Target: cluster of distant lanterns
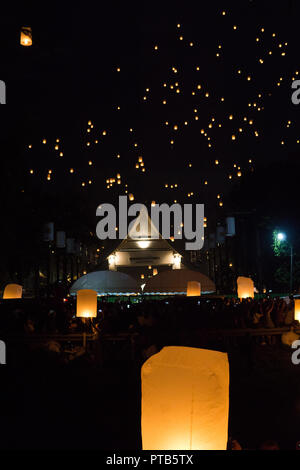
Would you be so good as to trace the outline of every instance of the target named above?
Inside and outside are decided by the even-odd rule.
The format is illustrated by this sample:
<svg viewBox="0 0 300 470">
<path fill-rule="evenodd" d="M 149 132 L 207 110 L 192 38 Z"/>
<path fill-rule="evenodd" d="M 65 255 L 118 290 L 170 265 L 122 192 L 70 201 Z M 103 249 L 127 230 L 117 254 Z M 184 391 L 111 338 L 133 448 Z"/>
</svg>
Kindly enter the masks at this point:
<svg viewBox="0 0 300 470">
<path fill-rule="evenodd" d="M 29 26 L 22 26 L 20 33 L 20 45 L 27 47 L 33 45 L 32 28 Z M 257 99 L 247 104 L 252 110 L 263 110 L 264 108 Z M 238 142 L 238 137 L 243 131 L 243 127 L 238 127 L 231 135 L 231 142 Z M 250 82 L 253 78 L 250 73 L 239 68 L 237 73 Z M 143 160 L 140 156 L 135 164 L 136 169 L 140 169 L 142 172 L 146 172 Z M 238 167 L 236 172 L 228 175 L 228 180 L 233 180 L 234 177 L 241 178 L 242 174 L 241 167 Z M 114 183 L 121 184 L 120 178 L 113 177 L 106 181 L 108 190 Z M 282 41 L 276 44 L 280 50 L 283 57 L 286 53 L 284 48 L 288 46 L 287 42 Z M 261 44 L 262 35 L 266 34 L 264 27 L 260 27 L 259 36 L 256 34 L 255 42 Z M 212 147 L 211 138 L 203 128 L 201 132 L 208 140 L 208 146 Z M 172 82 L 170 88 L 179 93 L 179 82 Z M 182 24 L 179 23 L 176 25 L 180 32 L 179 40 L 183 41 L 182 28 Z M 230 11 L 223 10 L 219 13 L 226 18 L 230 18 Z M 172 73 L 177 74 L 181 71 L 177 64 L 176 66 L 171 67 Z M 81 187 L 87 187 L 93 183 L 90 178 L 87 182 L 81 182 Z M 217 49 L 217 56 L 220 56 L 220 52 L 224 49 L 222 44 L 218 44 Z M 89 121 L 87 131 L 89 135 L 94 126 L 91 121 Z M 203 90 L 203 85 L 196 81 L 195 90 Z M 175 132 L 180 128 L 179 123 L 171 124 L 171 126 Z M 244 121 L 248 122 L 249 126 L 253 126 L 254 120 L 244 117 Z M 47 180 L 51 182 L 52 174 L 52 169 L 47 172 Z M 260 136 L 259 130 L 253 130 L 253 134 L 256 138 Z M 208 123 L 208 128 L 211 129 L 216 118 L 212 118 L 212 122 Z M 150 90 L 148 86 L 143 100 L 146 100 Z M 219 159 L 214 159 L 215 166 L 221 166 Z M 189 46 L 196 46 L 195 41 L 188 41 Z M 211 94 L 205 89 L 204 94 L 207 99 Z M 194 119 L 198 121 L 197 109 L 194 109 L 195 114 Z M 154 49 L 157 53 L 159 50 L 159 45 L 155 44 Z M 195 66 L 197 73 L 201 70 L 200 65 Z M 218 206 L 223 208 L 223 201 L 218 201 Z M 262 64 L 265 62 L 261 56 L 258 61 Z M 131 192 L 129 195 L 130 200 L 135 199 Z M 238 26 L 234 24 L 232 29 L 239 30 Z M 71 168 L 67 171 L 74 174 L 74 168 Z M 115 68 L 117 72 L 122 72 L 119 66 Z M 189 191 L 187 194 L 190 198 L 194 193 Z M 229 114 L 229 119 L 233 121 L 233 114 Z M 292 121 L 289 120 L 286 127 L 290 127 Z M 170 141 L 172 146 L 175 144 L 173 137 Z M 272 33 L 272 39 L 277 37 L 276 33 Z M 286 141 L 281 139 L 281 145 L 285 145 Z M 258 93 L 258 99 L 262 98 L 262 93 Z M 30 168 L 30 174 L 34 175 L 34 170 Z M 282 83 L 283 78 L 280 77 L 278 84 Z M 102 133 L 103 137 L 108 133 L 104 130 Z M 92 142 L 88 141 L 85 145 L 90 146 Z M 222 96 L 220 101 L 224 102 L 226 99 Z M 63 157 L 63 152 L 59 151 L 59 156 Z M 170 87 L 165 83 L 162 84 L 166 88 Z M 88 164 L 91 166 L 94 163 L 90 160 Z M 167 104 L 167 100 L 163 99 L 163 104 Z M 183 121 L 185 126 L 188 124 L 188 121 Z M 169 120 L 164 123 L 169 126 Z M 58 144 L 54 150 L 59 150 Z M 272 55 L 272 51 L 269 51 L 268 55 Z M 189 163 L 189 167 L 192 168 L 192 163 Z M 295 74 L 298 75 L 300 71 L 296 71 Z M 45 138 L 42 143 L 47 143 Z M 117 158 L 120 158 L 120 154 L 117 154 Z M 206 179 L 204 185 L 208 184 Z M 219 122 L 219 127 L 223 126 Z M 138 143 L 134 143 L 135 148 Z M 125 193 L 128 194 L 127 187 Z M 94 143 L 98 143 L 97 139 Z M 296 143 L 300 143 L 299 139 Z"/>
<path fill-rule="evenodd" d="M 229 393 L 229 368 L 227 354 L 195 348 L 175 347 L 167 347 L 147 360 L 142 367 L 142 409 L 141 420 L 143 449 L 148 450 L 159 449 L 163 450 L 182 449 L 219 450 L 226 449 L 228 437 Z M 84 289 L 77 292 L 76 316 L 82 318 L 95 318 L 97 314 L 97 291 Z M 254 284 L 251 278 L 239 277 L 237 281 L 238 298 L 254 298 Z M 3 299 L 22 299 L 22 285 L 10 284 L 5 287 Z M 32 29 L 28 26 L 22 26 L 20 34 L 20 44 L 25 47 L 33 46 Z M 187 296 L 201 296 L 201 286 L 198 281 L 189 281 L 187 288 Z M 300 300 L 295 298 L 295 319 L 300 321 Z M 108 188 L 114 183 L 121 184 L 119 173 L 116 178 L 107 179 Z M 139 158 L 135 168 L 145 171 L 143 160 Z M 284 233 L 278 233 L 278 240 L 284 241 L 286 237 Z M 232 133 L 231 140 L 236 141 L 237 135 Z M 132 202 L 135 196 L 130 192 L 129 198 Z M 246 75 L 246 80 L 251 82 L 251 75 Z M 237 174 L 239 178 L 242 174 L 239 166 Z M 93 126 L 89 121 L 88 134 Z M 254 131 L 255 138 L 259 136 L 259 131 Z M 193 47 L 195 42 L 190 41 L 188 46 Z M 178 82 L 175 91 L 180 93 Z M 51 169 L 46 179 L 51 179 Z M 260 57 L 259 61 L 262 65 L 265 61 Z M 220 15 L 225 16 L 227 11 L 222 11 Z M 158 51 L 159 47 L 155 45 L 153 50 Z M 178 124 L 172 128 L 178 131 Z M 280 55 L 285 56 L 287 52 L 283 51 Z M 177 68 L 173 67 L 173 72 L 177 73 Z M 249 125 L 253 125 L 253 120 L 249 120 Z M 233 25 L 234 30 L 238 29 L 237 25 Z M 59 146 L 55 145 L 55 150 L 59 150 Z M 220 161 L 216 160 L 214 164 L 218 165 Z M 184 40 L 181 33 L 179 40 Z M 215 55 L 220 58 L 220 51 Z M 210 97 L 207 91 L 204 96 Z M 163 105 L 168 102 L 164 98 Z M 182 26 L 177 23 L 177 29 Z M 116 71 L 121 72 L 119 66 Z M 172 138 L 171 145 L 175 144 Z M 284 46 L 279 44 L 279 49 Z M 72 174 L 74 169 L 69 169 Z M 265 28 L 261 28 L 262 34 Z M 273 32 L 272 37 L 277 36 Z"/>
</svg>

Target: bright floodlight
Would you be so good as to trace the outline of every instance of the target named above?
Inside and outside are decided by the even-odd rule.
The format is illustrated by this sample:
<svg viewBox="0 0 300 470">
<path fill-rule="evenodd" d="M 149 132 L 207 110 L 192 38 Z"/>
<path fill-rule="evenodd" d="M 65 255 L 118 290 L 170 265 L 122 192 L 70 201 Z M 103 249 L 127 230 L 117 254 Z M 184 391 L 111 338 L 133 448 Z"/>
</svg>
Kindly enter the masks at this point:
<svg viewBox="0 0 300 470">
<path fill-rule="evenodd" d="M 279 241 L 281 241 L 285 240 L 286 236 L 284 233 L 281 232 L 277 234 L 277 237 Z"/>
<path fill-rule="evenodd" d="M 140 248 L 144 249 L 149 247 L 150 243 L 149 241 L 138 241 L 137 243 Z"/>
</svg>

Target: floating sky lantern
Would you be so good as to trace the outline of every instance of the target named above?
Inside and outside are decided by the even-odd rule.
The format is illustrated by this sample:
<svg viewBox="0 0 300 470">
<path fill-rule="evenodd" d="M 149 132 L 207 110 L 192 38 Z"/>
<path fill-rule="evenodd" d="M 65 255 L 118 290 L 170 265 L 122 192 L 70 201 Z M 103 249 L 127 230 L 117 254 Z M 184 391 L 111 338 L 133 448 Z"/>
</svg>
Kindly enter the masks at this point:
<svg viewBox="0 0 300 470">
<path fill-rule="evenodd" d="M 251 278 L 241 276 L 237 278 L 237 288 L 238 296 L 240 299 L 249 298 L 254 298 L 254 284 Z"/>
<path fill-rule="evenodd" d="M 17 284 L 9 284 L 5 287 L 3 295 L 3 299 L 17 299 L 22 298 L 22 286 Z"/>
<path fill-rule="evenodd" d="M 97 315 L 97 293 L 95 290 L 87 289 L 82 289 L 77 291 L 77 301 L 76 316 L 82 318 L 85 324 L 88 318 L 95 318 Z M 83 347 L 85 350 L 87 346 L 86 331 L 86 325 L 84 324 L 83 337 Z M 86 270 L 82 273 L 86 274 Z"/>
<path fill-rule="evenodd" d="M 295 320 L 300 322 L 300 299 L 294 299 L 294 318 Z"/>
<path fill-rule="evenodd" d="M 160 352 L 150 357 L 144 364 L 141 371 L 142 387 L 142 408 L 141 412 L 142 440 L 143 450 L 226 450 L 228 437 L 229 387 L 229 367 L 227 354 L 219 352 L 195 348 L 170 346 L 163 348 Z"/>
<path fill-rule="evenodd" d="M 84 318 L 93 318 L 97 316 L 97 292 L 93 290 L 89 289 L 81 289 L 83 290 L 78 290 L 77 295 L 77 303 L 76 316 Z"/>
<path fill-rule="evenodd" d="M 20 44 L 23 46 L 32 46 L 32 31 L 31 27 L 25 27 L 25 26 L 21 28 L 20 39 Z"/>
<path fill-rule="evenodd" d="M 201 286 L 200 282 L 196 281 L 188 281 L 187 288 L 187 295 L 188 297 L 193 296 L 200 296 L 201 294 Z"/>
</svg>

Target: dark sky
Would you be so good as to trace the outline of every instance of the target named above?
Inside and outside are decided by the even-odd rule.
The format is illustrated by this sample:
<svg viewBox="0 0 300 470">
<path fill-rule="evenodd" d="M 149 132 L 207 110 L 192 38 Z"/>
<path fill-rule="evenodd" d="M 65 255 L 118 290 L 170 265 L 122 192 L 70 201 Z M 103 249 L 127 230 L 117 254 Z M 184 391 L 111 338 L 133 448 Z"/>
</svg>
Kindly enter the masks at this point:
<svg viewBox="0 0 300 470">
<path fill-rule="evenodd" d="M 88 2 L 78 5 L 68 2 L 24 3 L 22 9 L 7 5 L 1 16 L 1 77 L 7 84 L 7 105 L 1 108 L 1 127 L 2 157 L 7 161 L 6 170 L 18 166 L 21 176 L 20 185 L 33 195 L 42 190 L 51 193 L 64 192 L 71 198 L 74 191 L 90 201 L 91 207 L 103 201 L 108 201 L 127 190 L 135 195 L 135 201 L 182 202 L 203 202 L 213 210 L 225 212 L 231 208 L 217 205 L 238 181 L 237 170 L 239 165 L 244 176 L 249 171 L 298 151 L 297 141 L 300 137 L 298 122 L 299 109 L 291 103 L 291 82 L 300 67 L 297 40 L 299 8 L 297 2 L 243 1 L 237 2 L 139 2 Z M 34 46 L 26 48 L 19 45 L 20 26 L 32 26 Z M 121 174 L 122 184 L 106 189 L 106 178 L 116 178 L 117 173 Z M 139 156 L 143 157 L 146 173 L 135 167 Z M 56 137 L 60 139 L 59 152 L 54 150 Z M 163 186 L 177 183 L 179 187 L 172 190 Z M 95 126 L 87 133 L 89 119 Z M 47 173 L 51 169 L 51 181 L 47 181 Z M 47 145 L 42 144 L 42 138 L 47 138 Z M 207 136 L 201 134 L 203 128 Z"/>
</svg>

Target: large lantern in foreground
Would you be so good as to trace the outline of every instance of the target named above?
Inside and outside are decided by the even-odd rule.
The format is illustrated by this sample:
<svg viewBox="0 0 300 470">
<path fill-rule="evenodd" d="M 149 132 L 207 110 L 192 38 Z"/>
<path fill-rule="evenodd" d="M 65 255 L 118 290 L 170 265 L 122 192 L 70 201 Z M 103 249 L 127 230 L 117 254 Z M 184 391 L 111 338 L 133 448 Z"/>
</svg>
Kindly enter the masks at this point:
<svg viewBox="0 0 300 470">
<path fill-rule="evenodd" d="M 78 290 L 77 295 L 77 305 L 76 316 L 79 317 L 88 318 L 92 318 L 97 316 L 97 292 L 93 290 L 89 289 L 81 289 L 83 290 Z"/>
<path fill-rule="evenodd" d="M 241 276 L 237 278 L 237 292 L 238 296 L 240 299 L 247 298 L 254 298 L 254 284 L 251 278 L 243 277 Z"/>
<path fill-rule="evenodd" d="M 228 437 L 229 391 L 229 366 L 227 354 L 219 352 L 195 348 L 166 346 L 158 353 L 149 358 L 142 367 L 142 414 L 141 418 L 143 450 L 226 450 Z"/>
<path fill-rule="evenodd" d="M 294 299 L 294 318 L 295 320 L 300 322 L 300 299 Z"/>
<path fill-rule="evenodd" d="M 196 281 L 188 281 L 187 286 L 187 296 L 200 296 L 201 294 L 201 286 L 200 282 Z"/>
<path fill-rule="evenodd" d="M 22 286 L 17 284 L 9 284 L 5 287 L 3 295 L 3 299 L 17 299 L 22 298 Z"/>
</svg>

